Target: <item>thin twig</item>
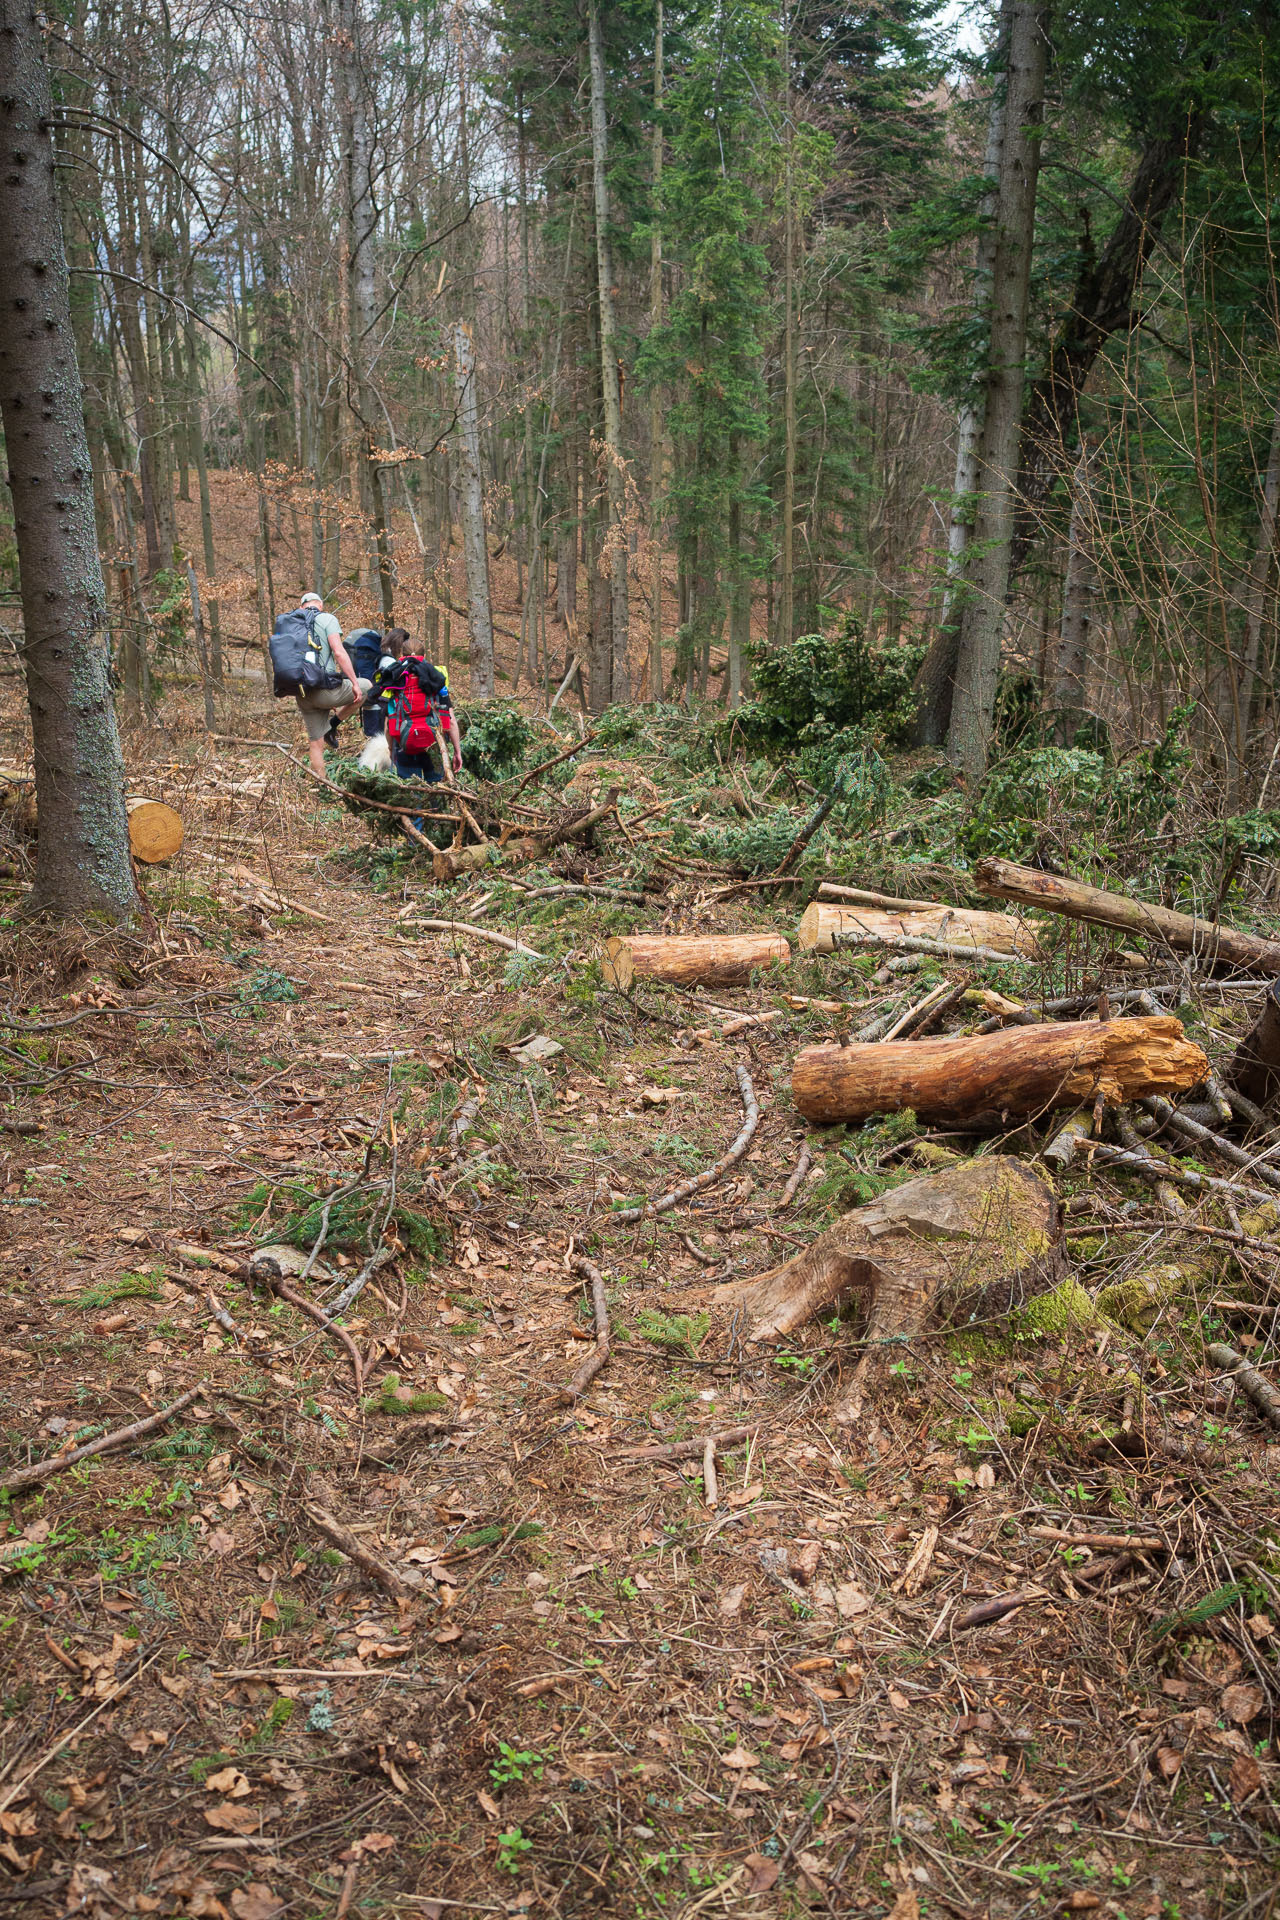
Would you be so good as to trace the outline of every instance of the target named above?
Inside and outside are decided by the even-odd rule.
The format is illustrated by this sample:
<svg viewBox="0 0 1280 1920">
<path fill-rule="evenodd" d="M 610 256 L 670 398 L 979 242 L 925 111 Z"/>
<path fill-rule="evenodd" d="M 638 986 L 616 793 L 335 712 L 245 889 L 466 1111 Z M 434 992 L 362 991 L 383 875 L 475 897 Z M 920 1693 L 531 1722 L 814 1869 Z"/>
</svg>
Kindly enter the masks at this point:
<svg viewBox="0 0 1280 1920">
<path fill-rule="evenodd" d="M 579 1399 L 605 1366 L 610 1356 L 610 1323 L 603 1279 L 599 1269 L 584 1256 L 575 1253 L 570 1256 L 570 1267 L 585 1278 L 590 1284 L 595 1322 L 595 1344 L 592 1352 L 577 1370 L 568 1386 L 557 1395 L 556 1404 L 569 1405 Z"/>
<path fill-rule="evenodd" d="M 103 1435 L 78 1448 L 17 1470 L 0 1483 L 0 1492 L 11 1494 L 18 1493 L 89 1457 L 123 1446 L 160 1428 L 199 1397 L 204 1390 L 203 1383 L 187 1391 L 167 1407 L 125 1427 Z"/>
<path fill-rule="evenodd" d="M 744 1109 L 744 1124 L 728 1152 L 710 1168 L 688 1180 L 655 1200 L 620 1210 L 609 1217 L 617 1224 L 631 1223 L 669 1211 L 696 1193 L 714 1184 L 745 1155 L 759 1124 L 759 1109 L 751 1079 L 745 1067 L 740 1062 L 735 1064 L 735 1073 Z"/>
</svg>

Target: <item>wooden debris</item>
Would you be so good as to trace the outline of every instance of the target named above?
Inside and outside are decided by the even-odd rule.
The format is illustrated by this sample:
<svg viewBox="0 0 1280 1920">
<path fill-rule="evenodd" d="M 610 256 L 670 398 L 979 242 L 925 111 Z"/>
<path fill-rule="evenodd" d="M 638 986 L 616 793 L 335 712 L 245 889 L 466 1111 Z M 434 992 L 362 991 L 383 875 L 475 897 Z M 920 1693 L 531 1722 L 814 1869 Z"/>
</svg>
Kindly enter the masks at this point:
<svg viewBox="0 0 1280 1920">
<path fill-rule="evenodd" d="M 714 1508 L 719 1502 L 719 1491 L 715 1460 L 716 1442 L 714 1434 L 706 1439 L 703 1454 L 702 1469 L 704 1488 L 705 1504 L 710 1508 Z"/>
<path fill-rule="evenodd" d="M 981 1602 L 956 1615 L 951 1623 L 952 1630 L 964 1630 L 999 1621 L 1010 1613 L 1038 1600 L 1050 1597 L 1044 1588 L 1032 1587 L 994 1597 Z"/>
<path fill-rule="evenodd" d="M 825 1123 L 860 1121 L 874 1114 L 913 1110 L 929 1123 L 992 1129 L 1060 1107 L 1093 1101 L 1100 1090 L 1112 1105 L 1149 1093 L 1186 1090 L 1200 1081 L 1209 1064 L 1200 1048 L 1186 1039 L 1180 1022 L 1170 1016 L 1016 1027 L 995 1033 L 847 1047 L 827 1043 L 803 1050 L 794 1062 L 791 1091 L 804 1118 Z"/>
<path fill-rule="evenodd" d="M 722 1451 L 755 1438 L 759 1430 L 758 1426 L 741 1426 L 719 1431 L 710 1436 L 628 1449 L 617 1457 L 634 1462 L 666 1460 L 674 1461 L 704 1457 L 706 1446 L 713 1442 L 716 1449 Z"/>
<path fill-rule="evenodd" d="M 611 938 L 605 942 L 602 972 L 606 984 L 626 992 L 637 977 L 679 985 L 729 986 L 745 984 L 754 969 L 788 964 L 792 955 L 788 941 L 781 935 L 763 934 L 688 936 L 632 935 Z"/>
<path fill-rule="evenodd" d="M 571 1405 L 580 1397 L 603 1369 L 610 1356 L 610 1323 L 603 1279 L 599 1269 L 581 1254 L 573 1253 L 569 1263 L 572 1270 L 583 1276 L 590 1284 L 595 1323 L 595 1344 L 592 1352 L 577 1370 L 569 1384 L 557 1397 L 559 1405 Z"/>
<path fill-rule="evenodd" d="M 997 857 L 986 857 L 975 866 L 975 881 L 980 891 L 1072 918 L 1146 937 L 1177 951 L 1192 953 L 1207 964 L 1217 961 L 1240 968 L 1258 967 L 1280 975 L 1280 944 L 1181 912 L 1104 891 L 1074 879 L 1023 867 Z"/>
<path fill-rule="evenodd" d="M 838 1418 L 856 1419 L 870 1386 L 884 1376 L 897 1348 L 934 1317 L 980 1317 L 1006 1311 L 1057 1282 L 1063 1266 L 1061 1225 L 1055 1194 L 1045 1178 L 1013 1156 L 983 1156 L 909 1182 L 844 1215 L 808 1248 L 771 1272 L 716 1288 L 709 1298 L 717 1308 L 745 1309 L 752 1319 L 750 1340 L 776 1342 L 842 1302 L 857 1299 L 863 1307 L 859 1337 L 868 1344 Z"/>
<path fill-rule="evenodd" d="M 326 1508 L 316 1503 L 304 1502 L 304 1511 L 313 1524 L 323 1534 L 380 1588 L 397 1598 L 412 1598 L 418 1590 L 362 1544 L 358 1537 Z"/>
<path fill-rule="evenodd" d="M 126 801 L 130 849 L 134 858 L 148 865 L 163 863 L 175 857 L 183 845 L 184 827 L 181 815 L 173 808 L 162 802 L 143 798 L 137 798 Z"/>
<path fill-rule="evenodd" d="M 502 948 L 535 959 L 543 958 L 540 953 L 514 938 L 493 929 L 478 926 L 468 921 L 423 918 L 404 920 L 397 923 L 397 930 L 407 928 L 424 931 L 444 933 L 463 932 Z"/>
<path fill-rule="evenodd" d="M 1148 1113 L 1185 1138 L 1209 1147 L 1228 1163 L 1242 1168 L 1263 1184 L 1280 1191 L 1280 1173 L 1271 1167 L 1254 1152 L 1247 1151 L 1193 1119 L 1163 1098 L 1154 1096 L 1143 1100 L 1142 1104 Z"/>
<path fill-rule="evenodd" d="M 615 1224 L 631 1223 L 669 1211 L 697 1192 L 713 1185 L 743 1157 L 751 1143 L 759 1122 L 759 1110 L 751 1077 L 743 1064 L 737 1062 L 734 1069 L 744 1109 L 743 1127 L 727 1153 L 711 1167 L 681 1184 L 656 1200 L 619 1210 L 610 1217 Z"/>
<path fill-rule="evenodd" d="M 820 901 L 828 901 L 880 908 L 897 913 L 935 913 L 946 903 L 900 897 L 822 880 L 817 889 L 816 898 Z"/>
<path fill-rule="evenodd" d="M 1074 1532 L 1061 1528 L 1040 1525 L 1031 1527 L 1029 1531 L 1033 1537 L 1063 1544 L 1087 1548 L 1092 1551 L 1154 1552 L 1168 1553 L 1173 1550 L 1164 1538 L 1157 1536 L 1138 1536 L 1102 1533 Z"/>
<path fill-rule="evenodd" d="M 1206 1348 L 1207 1356 L 1213 1364 L 1227 1372 L 1254 1404 L 1264 1418 L 1274 1427 L 1280 1428 L 1280 1392 L 1233 1347 L 1225 1343 L 1213 1343 Z"/>
<path fill-rule="evenodd" d="M 795 1166 L 785 1186 L 778 1210 L 783 1212 L 790 1207 L 811 1166 L 812 1156 L 810 1145 L 807 1139 L 803 1144 Z"/>
<path fill-rule="evenodd" d="M 360 1355 L 349 1334 L 321 1308 L 291 1287 L 275 1263 L 265 1258 L 261 1250 L 250 1268 L 251 1278 L 265 1284 L 279 1297 L 316 1322 L 323 1331 L 342 1345 L 352 1368 L 357 1396 L 363 1393 L 363 1366 Z"/>
<path fill-rule="evenodd" d="M 87 1458 L 125 1446 L 161 1428 L 196 1400 L 204 1390 L 201 1385 L 188 1390 L 165 1408 L 129 1425 L 98 1437 L 81 1446 L 17 1470 L 0 1482 L 0 1493 L 18 1494 Z"/>
<path fill-rule="evenodd" d="M 895 945 L 906 938 L 925 939 L 957 949 L 979 950 L 1031 959 L 1043 958 L 1033 928 L 1009 914 L 941 905 L 898 911 L 831 903 L 820 898 L 811 903 L 801 919 L 798 938 L 800 949 L 821 952 L 834 951 L 839 935 L 847 934 Z"/>
</svg>

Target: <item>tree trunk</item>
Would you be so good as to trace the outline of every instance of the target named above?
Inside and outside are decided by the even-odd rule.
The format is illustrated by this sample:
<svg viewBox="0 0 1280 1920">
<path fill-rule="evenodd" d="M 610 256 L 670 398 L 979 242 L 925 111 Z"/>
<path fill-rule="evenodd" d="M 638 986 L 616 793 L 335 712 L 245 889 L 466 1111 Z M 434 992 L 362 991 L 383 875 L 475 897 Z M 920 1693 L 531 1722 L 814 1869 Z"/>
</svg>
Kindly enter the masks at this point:
<svg viewBox="0 0 1280 1920">
<path fill-rule="evenodd" d="M 794 637 L 794 551 L 796 483 L 796 388 L 797 382 L 795 294 L 796 239 L 795 232 L 794 137 L 791 85 L 790 7 L 786 11 L 782 45 L 784 102 L 784 316 L 783 371 L 784 459 L 779 589 L 775 645 L 788 646 Z"/>
<path fill-rule="evenodd" d="M 1049 705 L 1063 711 L 1058 730 L 1065 743 L 1073 731 L 1072 716 L 1084 713 L 1093 605 L 1098 583 L 1096 552 L 1096 509 L 1092 486 L 1092 474 L 1099 443 L 1083 438 L 1073 482 L 1060 632 Z"/>
<path fill-rule="evenodd" d="M 1235 706 L 1236 727 L 1230 744 L 1237 795 L 1246 757 L 1248 728 L 1251 714 L 1263 633 L 1268 622 L 1269 590 L 1276 559 L 1278 512 L 1280 508 L 1280 399 L 1274 409 L 1267 465 L 1259 510 L 1258 535 L 1246 586 L 1243 655 L 1238 696 Z"/>
<path fill-rule="evenodd" d="M 979 474 L 979 449 L 985 411 L 985 385 L 976 373 L 957 417 L 956 460 L 948 528 L 947 581 L 938 628 L 917 678 L 918 712 L 914 730 L 916 745 L 939 747 L 945 742 L 951 718 L 965 574 Z M 995 58 L 999 71 L 990 100 L 984 170 L 987 186 L 978 205 L 979 229 L 975 256 L 972 305 L 989 342 L 996 249 L 998 187 L 1006 127 L 1008 39 L 1012 0 L 1002 0 Z"/>
<path fill-rule="evenodd" d="M 753 970 L 790 963 L 790 945 L 783 936 L 770 934 L 722 935 L 698 936 L 633 935 L 609 938 L 604 945 L 603 976 L 607 984 L 626 991 L 634 979 L 653 979 L 681 985 L 746 985 Z"/>
<path fill-rule="evenodd" d="M 470 640 L 470 693 L 473 699 L 490 699 L 494 693 L 494 646 L 480 453 L 474 341 L 470 327 L 462 320 L 453 326 L 458 400 L 462 530 L 468 588 Z"/>
<path fill-rule="evenodd" d="M 588 0 L 592 157 L 599 315 L 599 334 L 604 420 L 604 449 L 609 519 L 607 537 L 610 583 L 610 699 L 625 703 L 630 697 L 628 652 L 629 636 L 628 581 L 629 546 L 626 522 L 626 473 L 622 458 L 621 385 L 609 226 L 608 161 L 604 58 L 600 0 Z M 598 709 L 593 671 L 593 706 Z"/>
<path fill-rule="evenodd" d="M 1035 0 L 1011 0 L 1005 136 L 1000 166 L 992 288 L 992 316 L 983 426 L 979 451 L 978 502 L 973 534 L 974 553 L 968 571 L 971 589 L 962 608 L 954 706 L 948 737 L 948 755 L 973 779 L 985 772 L 993 726 L 1008 589 L 1027 340 L 1027 320 L 1047 54 L 1044 7 Z"/>
<path fill-rule="evenodd" d="M 1268 987 L 1261 1010 L 1253 1026 L 1238 1045 L 1224 1076 L 1228 1084 L 1259 1107 L 1271 1107 L 1280 1092 L 1280 980 L 1273 980 Z"/>
<path fill-rule="evenodd" d="M 934 1319 L 957 1324 L 1004 1315 L 1060 1281 L 1065 1267 L 1059 1206 L 1048 1179 L 1012 1156 L 989 1155 L 910 1181 L 845 1215 L 803 1251 L 775 1270 L 716 1288 L 710 1302 L 721 1310 L 749 1316 L 749 1340 L 775 1343 L 790 1336 L 809 1321 L 853 1301 L 861 1306 L 858 1337 L 867 1346 L 836 1414 L 844 1421 L 858 1418 L 868 1394 L 887 1379 L 904 1343 Z"/>
<path fill-rule="evenodd" d="M 1016 1026 L 989 1034 L 846 1045 L 826 1044 L 803 1049 L 793 1065 L 792 1092 L 797 1108 L 806 1119 L 826 1124 L 863 1121 L 873 1115 L 911 1110 L 930 1124 L 993 1130 L 1061 1107 L 1090 1103 L 1100 1091 L 1111 1105 L 1154 1093 L 1185 1091 L 1204 1077 L 1210 1066 L 1201 1048 L 1186 1039 L 1180 1021 L 1164 1015 L 1145 1018 Z"/>
<path fill-rule="evenodd" d="M 653 572 L 652 583 L 649 675 L 649 700 L 656 703 L 663 699 L 661 510 L 665 461 L 665 438 L 662 388 L 655 382 L 651 398 L 650 427 L 650 551 Z M 650 276 L 650 330 L 654 335 L 663 323 L 663 287 L 661 204 L 664 130 L 662 120 L 664 82 L 664 23 L 663 0 L 656 0 L 651 186 L 652 224 Z"/>
<path fill-rule="evenodd" d="M 1070 918 L 1142 936 L 1160 945 L 1196 955 L 1202 963 L 1220 962 L 1244 969 L 1257 969 L 1280 975 L 1280 943 L 1163 907 L 1113 894 L 1066 876 L 1052 875 L 992 856 L 980 860 L 973 869 L 977 889 L 986 895 L 1010 899 Z"/>
<path fill-rule="evenodd" d="M 0 0 L 0 120 L 6 163 L 0 170 L 0 265 L 7 296 L 0 304 L 0 395 L 24 615 L 23 657 L 33 736 L 37 800 L 43 825 L 29 910 L 62 918 L 99 914 L 120 922 L 138 909 L 124 806 L 124 769 L 109 691 L 105 593 L 96 539 L 91 469 L 70 309 L 69 280 L 59 215 L 52 134 L 54 115 L 39 14 L 29 0 Z"/>
</svg>

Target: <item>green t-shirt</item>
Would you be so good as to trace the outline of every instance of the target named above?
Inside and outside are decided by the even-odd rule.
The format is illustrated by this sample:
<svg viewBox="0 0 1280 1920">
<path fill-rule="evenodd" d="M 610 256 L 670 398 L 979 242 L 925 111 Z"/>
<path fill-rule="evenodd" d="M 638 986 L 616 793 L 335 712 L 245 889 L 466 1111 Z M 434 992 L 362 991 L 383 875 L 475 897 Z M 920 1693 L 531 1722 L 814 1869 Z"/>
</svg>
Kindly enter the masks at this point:
<svg viewBox="0 0 1280 1920">
<path fill-rule="evenodd" d="M 313 625 L 313 634 L 319 645 L 321 671 L 328 673 L 336 673 L 338 669 L 332 652 L 331 641 L 342 637 L 340 623 L 334 615 L 326 611 L 321 611 L 316 614 Z"/>
</svg>

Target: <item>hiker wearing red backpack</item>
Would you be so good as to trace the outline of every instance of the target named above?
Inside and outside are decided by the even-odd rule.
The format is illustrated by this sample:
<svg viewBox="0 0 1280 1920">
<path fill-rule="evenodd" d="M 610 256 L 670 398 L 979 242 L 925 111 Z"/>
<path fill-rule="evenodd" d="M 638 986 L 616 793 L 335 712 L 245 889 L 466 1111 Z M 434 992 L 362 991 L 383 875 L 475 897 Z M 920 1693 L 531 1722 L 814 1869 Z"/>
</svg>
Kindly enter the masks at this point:
<svg viewBox="0 0 1280 1920">
<path fill-rule="evenodd" d="M 409 652 L 410 637 L 406 629 L 392 628 L 383 637 L 383 658 L 374 680 L 375 698 L 385 712 L 386 739 L 395 771 L 402 778 L 419 777 L 429 782 L 449 779 L 462 770 L 461 737 L 444 674 L 423 656 Z"/>
</svg>

